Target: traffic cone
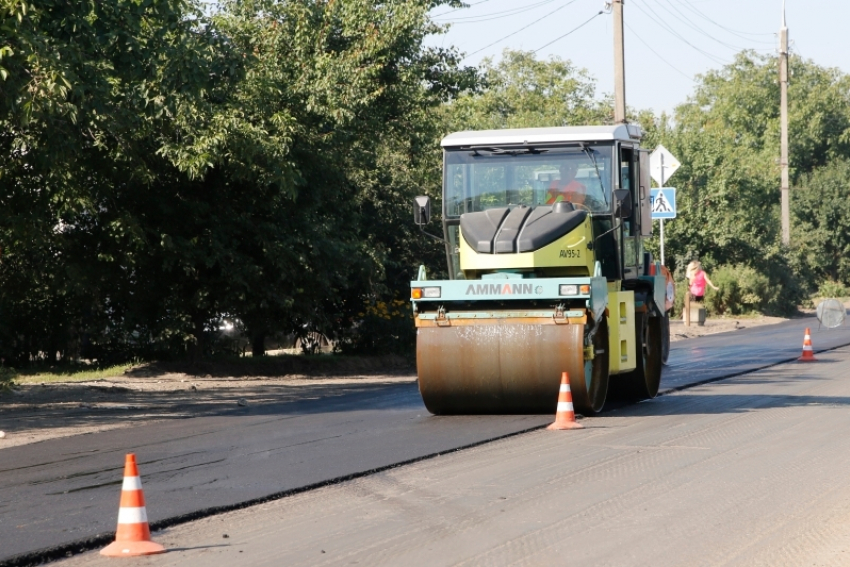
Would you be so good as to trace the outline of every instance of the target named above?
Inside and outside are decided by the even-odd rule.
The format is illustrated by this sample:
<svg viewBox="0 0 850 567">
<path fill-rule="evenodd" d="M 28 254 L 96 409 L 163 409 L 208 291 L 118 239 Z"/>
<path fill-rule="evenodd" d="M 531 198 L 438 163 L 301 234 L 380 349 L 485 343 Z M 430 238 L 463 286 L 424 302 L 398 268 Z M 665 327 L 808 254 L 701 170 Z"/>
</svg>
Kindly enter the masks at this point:
<svg viewBox="0 0 850 567">
<path fill-rule="evenodd" d="M 152 541 L 147 517 L 143 492 L 134 453 L 126 454 L 124 475 L 115 541 L 99 552 L 102 555 L 112 557 L 148 555 L 162 553 L 166 551 L 163 546 Z"/>
<path fill-rule="evenodd" d="M 567 372 L 563 372 L 560 387 L 555 421 L 546 428 L 549 430 L 557 430 L 580 429 L 584 426 L 577 423 L 574 411 L 573 402 L 570 388 L 568 374 Z"/>
<path fill-rule="evenodd" d="M 797 361 L 816 361 L 813 352 L 812 343 L 810 335 L 810 329 L 806 327 L 805 334 L 803 344 L 802 356 Z"/>
</svg>

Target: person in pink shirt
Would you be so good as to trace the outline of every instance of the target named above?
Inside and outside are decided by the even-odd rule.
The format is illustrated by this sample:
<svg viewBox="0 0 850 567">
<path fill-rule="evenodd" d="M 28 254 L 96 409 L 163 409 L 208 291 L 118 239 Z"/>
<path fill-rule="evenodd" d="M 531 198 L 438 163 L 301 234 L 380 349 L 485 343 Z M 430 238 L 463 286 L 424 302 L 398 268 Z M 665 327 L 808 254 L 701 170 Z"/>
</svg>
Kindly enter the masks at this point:
<svg viewBox="0 0 850 567">
<path fill-rule="evenodd" d="M 709 278 L 704 270 L 702 269 L 701 264 L 698 260 L 693 260 L 687 267 L 686 274 L 689 284 L 689 291 L 693 300 L 699 302 L 703 300 L 707 285 L 717 291 L 718 289 Z"/>
</svg>

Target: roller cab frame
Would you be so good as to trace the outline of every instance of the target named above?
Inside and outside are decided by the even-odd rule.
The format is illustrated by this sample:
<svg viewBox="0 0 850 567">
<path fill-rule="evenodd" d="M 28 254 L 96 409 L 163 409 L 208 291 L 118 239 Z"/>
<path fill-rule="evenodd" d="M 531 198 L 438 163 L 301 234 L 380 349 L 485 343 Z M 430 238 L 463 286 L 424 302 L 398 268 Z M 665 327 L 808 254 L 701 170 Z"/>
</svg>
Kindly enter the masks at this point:
<svg viewBox="0 0 850 567">
<path fill-rule="evenodd" d="M 568 372 L 576 410 L 586 415 L 601 411 L 609 394 L 636 399 L 655 397 L 660 383 L 662 331 L 664 320 L 665 280 L 643 247 L 643 239 L 651 235 L 649 155 L 639 147 L 642 132 L 637 125 L 617 125 L 460 132 L 443 138 L 442 236 L 428 235 L 445 242 L 448 279 L 431 280 L 424 265 L 411 285 L 411 299 L 417 334 L 417 368 L 420 391 L 427 409 L 436 414 L 504 413 L 555 413 L 561 372 Z M 414 221 L 424 232 L 431 215 L 429 196 L 420 196 L 414 200 Z"/>
</svg>

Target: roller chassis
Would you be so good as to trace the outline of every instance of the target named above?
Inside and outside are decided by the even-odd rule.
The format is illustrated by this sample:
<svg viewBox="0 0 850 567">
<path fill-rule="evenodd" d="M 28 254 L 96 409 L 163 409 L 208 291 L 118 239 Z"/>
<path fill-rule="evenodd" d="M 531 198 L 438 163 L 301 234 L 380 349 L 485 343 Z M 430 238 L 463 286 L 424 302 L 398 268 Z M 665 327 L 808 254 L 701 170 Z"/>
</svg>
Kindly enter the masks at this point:
<svg viewBox="0 0 850 567">
<path fill-rule="evenodd" d="M 609 380 L 615 395 L 636 400 L 657 395 L 660 374 L 660 343 L 656 344 L 655 321 L 661 321 L 664 294 L 663 279 L 651 276 L 623 283 L 623 288 L 634 293 L 637 316 L 633 330 L 639 350 L 636 366 L 610 374 L 609 322 L 610 318 L 608 283 L 604 277 L 576 278 L 488 278 L 477 280 L 426 280 L 422 269 L 419 280 L 411 282 L 412 289 L 440 288 L 440 297 L 413 300 L 413 311 L 417 332 L 417 358 L 420 392 L 428 410 L 435 414 L 505 413 L 554 413 L 561 372 L 568 372 L 576 410 L 588 416 L 601 411 L 608 396 Z M 558 294 L 562 286 L 588 287 L 590 291 L 568 297 Z M 524 364 L 535 379 L 516 380 Z M 480 350 L 486 341 L 486 351 L 482 356 Z"/>
</svg>

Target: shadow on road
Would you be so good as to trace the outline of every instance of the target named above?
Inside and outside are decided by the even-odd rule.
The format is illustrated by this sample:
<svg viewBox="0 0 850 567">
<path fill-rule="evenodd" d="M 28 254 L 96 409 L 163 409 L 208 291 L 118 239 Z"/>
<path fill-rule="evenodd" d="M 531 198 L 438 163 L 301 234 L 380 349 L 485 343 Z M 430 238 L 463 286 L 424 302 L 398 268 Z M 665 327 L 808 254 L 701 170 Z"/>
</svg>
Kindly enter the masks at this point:
<svg viewBox="0 0 850 567">
<path fill-rule="evenodd" d="M 279 415 L 308 414 L 347 411 L 354 409 L 407 409 L 422 406 L 416 383 L 373 382 L 365 384 L 265 385 L 259 387 L 245 386 L 245 388 L 195 391 L 137 391 L 124 388 L 103 388 L 95 391 L 89 385 L 71 385 L 40 387 L 35 390 L 61 389 L 61 394 L 52 398 L 37 392 L 31 397 L 7 397 L 2 401 L 16 404 L 16 408 L 0 407 L 0 429 L 9 432 L 23 430 L 37 431 L 41 429 L 99 426 L 136 421 L 169 420 L 211 416 Z"/>
<path fill-rule="evenodd" d="M 667 396 L 622 409 L 625 414 L 637 416 L 685 415 L 739 413 L 768 409 L 818 406 L 831 407 L 846 409 L 850 404 L 850 397 L 840 396 L 775 395 L 731 394 L 682 394 L 678 393 L 674 396 Z"/>
</svg>

